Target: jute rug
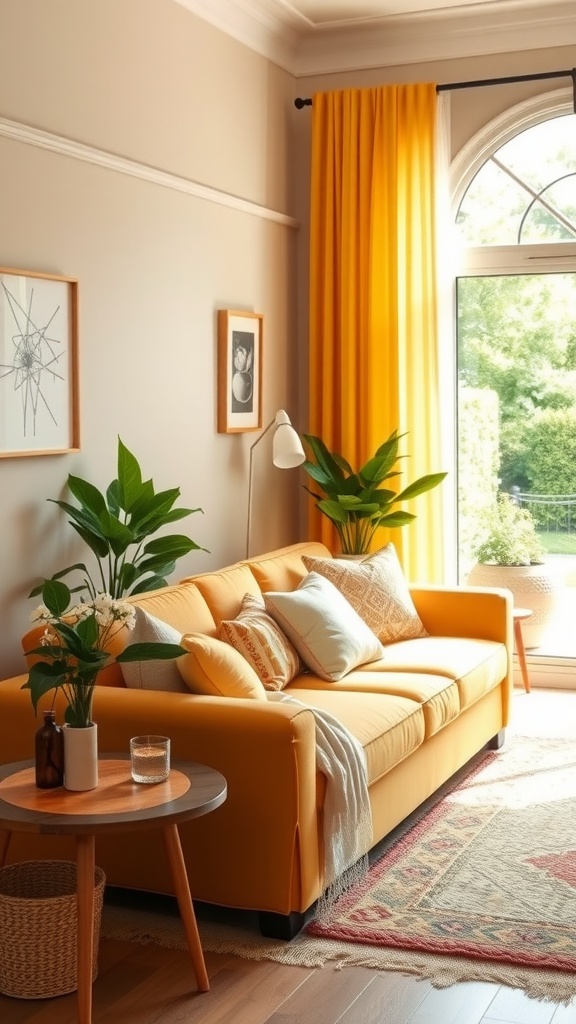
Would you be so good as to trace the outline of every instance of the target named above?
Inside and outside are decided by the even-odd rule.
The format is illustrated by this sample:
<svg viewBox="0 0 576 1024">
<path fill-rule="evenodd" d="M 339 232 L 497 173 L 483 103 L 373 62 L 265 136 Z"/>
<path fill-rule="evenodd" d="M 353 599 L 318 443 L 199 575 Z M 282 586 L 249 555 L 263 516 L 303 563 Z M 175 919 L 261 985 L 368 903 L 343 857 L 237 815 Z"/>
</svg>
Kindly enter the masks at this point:
<svg viewBox="0 0 576 1024">
<path fill-rule="evenodd" d="M 515 738 L 499 751 L 484 754 L 453 789 L 445 788 L 441 797 L 379 848 L 366 881 L 338 900 L 328 921 L 312 920 L 305 931 L 289 944 L 261 938 L 254 919 L 204 919 L 200 910 L 199 923 L 204 950 L 309 967 L 358 965 L 405 972 L 430 980 L 437 988 L 474 979 L 524 989 L 530 997 L 568 1003 L 576 994 L 576 742 L 567 740 Z M 182 928 L 176 913 L 159 913 L 107 905 L 103 914 L 102 935 L 185 948 Z"/>
</svg>

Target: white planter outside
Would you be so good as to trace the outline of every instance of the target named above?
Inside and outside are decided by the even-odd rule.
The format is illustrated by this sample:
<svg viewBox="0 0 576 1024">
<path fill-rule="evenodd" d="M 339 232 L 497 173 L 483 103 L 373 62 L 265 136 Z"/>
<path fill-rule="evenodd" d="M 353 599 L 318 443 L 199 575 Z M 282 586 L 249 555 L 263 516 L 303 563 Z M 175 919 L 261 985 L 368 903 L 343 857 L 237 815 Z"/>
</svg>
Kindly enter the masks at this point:
<svg viewBox="0 0 576 1024">
<path fill-rule="evenodd" d="M 530 609 L 534 614 L 522 624 L 523 639 L 525 648 L 533 648 L 541 645 L 545 632 L 549 627 L 555 612 L 560 593 L 555 573 L 545 564 L 538 564 L 527 566 L 504 566 L 477 563 L 471 571 L 467 581 L 469 585 L 510 589 L 514 598 L 514 607 Z"/>
<path fill-rule="evenodd" d="M 67 725 L 63 726 L 64 750 L 64 787 L 69 790 L 76 791 L 84 791 L 96 788 L 98 784 L 98 766 L 97 725 L 93 723 L 85 728 L 73 728 Z"/>
</svg>

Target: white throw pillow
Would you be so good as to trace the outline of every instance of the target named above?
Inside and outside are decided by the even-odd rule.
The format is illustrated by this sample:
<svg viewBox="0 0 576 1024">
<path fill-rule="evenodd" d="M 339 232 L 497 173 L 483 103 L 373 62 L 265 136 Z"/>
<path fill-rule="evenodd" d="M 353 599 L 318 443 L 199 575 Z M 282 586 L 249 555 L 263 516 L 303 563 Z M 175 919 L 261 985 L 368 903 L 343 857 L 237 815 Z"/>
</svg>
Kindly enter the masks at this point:
<svg viewBox="0 0 576 1024">
<path fill-rule="evenodd" d="M 336 587 L 321 575 L 311 571 L 293 592 L 268 592 L 263 595 L 266 608 L 292 643 L 309 669 L 324 679 L 331 681 L 339 680 L 356 666 L 383 658 L 384 652 L 379 640 Z"/>
<path fill-rule="evenodd" d="M 172 660 L 156 660 L 120 663 L 126 687 L 162 691 L 189 692 L 187 687 L 176 666 L 176 659 Z M 182 634 L 171 626 L 135 605 L 135 626 L 129 637 L 128 644 L 138 643 L 157 642 L 180 644 Z"/>
</svg>

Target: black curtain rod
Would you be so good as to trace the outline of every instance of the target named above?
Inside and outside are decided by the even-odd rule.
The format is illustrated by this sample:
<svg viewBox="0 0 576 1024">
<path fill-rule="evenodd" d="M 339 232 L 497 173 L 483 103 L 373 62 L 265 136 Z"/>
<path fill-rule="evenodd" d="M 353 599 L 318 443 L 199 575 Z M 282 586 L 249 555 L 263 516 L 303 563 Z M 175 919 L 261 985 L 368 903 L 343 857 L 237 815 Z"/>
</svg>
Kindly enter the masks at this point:
<svg viewBox="0 0 576 1024">
<path fill-rule="evenodd" d="M 533 81 L 568 77 L 572 78 L 574 97 L 574 110 L 576 114 L 576 67 L 568 70 L 538 73 L 524 75 L 485 79 L 443 84 L 438 84 L 435 91 L 439 92 L 470 88 L 514 83 L 528 81 Z M 297 109 L 312 105 L 312 98 L 295 98 L 294 103 Z"/>
</svg>

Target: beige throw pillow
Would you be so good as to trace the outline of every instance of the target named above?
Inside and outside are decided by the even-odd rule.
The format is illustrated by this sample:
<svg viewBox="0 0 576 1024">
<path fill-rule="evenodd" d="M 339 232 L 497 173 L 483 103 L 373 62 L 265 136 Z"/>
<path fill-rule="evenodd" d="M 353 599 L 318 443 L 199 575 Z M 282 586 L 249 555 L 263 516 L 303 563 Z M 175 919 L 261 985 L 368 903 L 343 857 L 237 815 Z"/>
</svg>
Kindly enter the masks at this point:
<svg viewBox="0 0 576 1024">
<path fill-rule="evenodd" d="M 358 562 L 334 559 L 315 558 L 304 555 L 303 560 L 307 569 L 320 574 L 334 584 L 383 644 L 421 637 L 428 635 L 419 617 L 413 602 L 393 544 L 389 543 L 379 551 Z"/>
<path fill-rule="evenodd" d="M 306 665 L 320 677 L 329 681 L 339 680 L 355 667 L 382 658 L 384 651 L 378 639 L 335 586 L 319 574 L 311 572 L 300 584 L 296 591 L 288 592 L 269 592 L 264 594 L 264 601 L 267 609 L 293 643 Z"/>
<path fill-rule="evenodd" d="M 266 610 L 262 598 L 246 594 L 243 600 L 240 614 L 233 620 L 222 620 L 218 632 L 220 639 L 232 645 L 249 663 L 266 689 L 271 690 L 282 690 L 303 668 L 297 651 Z"/>
<path fill-rule="evenodd" d="M 156 660 L 120 663 L 126 687 L 163 691 L 186 692 L 187 688 L 177 668 L 177 659 L 172 660 Z M 134 606 L 136 620 L 134 629 L 129 635 L 129 644 L 138 643 L 156 642 L 181 644 L 181 633 L 168 624 L 144 611 L 138 606 Z"/>
</svg>

